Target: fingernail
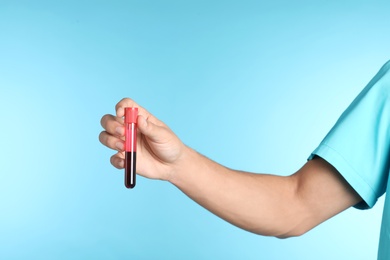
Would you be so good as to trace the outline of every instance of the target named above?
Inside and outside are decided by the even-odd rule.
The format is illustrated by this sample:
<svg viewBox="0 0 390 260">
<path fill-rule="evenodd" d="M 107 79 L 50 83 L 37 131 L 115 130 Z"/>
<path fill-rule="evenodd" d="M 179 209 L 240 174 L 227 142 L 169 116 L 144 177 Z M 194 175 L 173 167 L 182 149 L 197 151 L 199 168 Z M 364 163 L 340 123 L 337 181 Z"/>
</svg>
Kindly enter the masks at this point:
<svg viewBox="0 0 390 260">
<path fill-rule="evenodd" d="M 124 109 L 121 107 L 120 106 L 116 112 L 118 114 L 116 115 L 121 117 L 124 116 Z"/>
<path fill-rule="evenodd" d="M 114 145 L 116 145 L 116 147 L 119 151 L 123 151 L 124 149 L 124 144 L 120 142 L 118 142 Z"/>
<path fill-rule="evenodd" d="M 125 135 L 124 134 L 124 130 L 123 127 L 122 127 L 119 126 L 115 128 L 116 133 L 120 135 L 121 136 Z"/>
</svg>

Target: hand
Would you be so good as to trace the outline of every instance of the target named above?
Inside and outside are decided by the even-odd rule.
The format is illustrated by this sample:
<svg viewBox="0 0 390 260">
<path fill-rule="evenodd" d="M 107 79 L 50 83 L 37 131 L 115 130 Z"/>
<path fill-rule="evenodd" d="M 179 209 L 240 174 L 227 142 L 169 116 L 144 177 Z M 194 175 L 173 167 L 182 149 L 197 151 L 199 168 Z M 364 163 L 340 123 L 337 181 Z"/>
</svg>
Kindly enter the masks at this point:
<svg viewBox="0 0 390 260">
<path fill-rule="evenodd" d="M 123 98 L 116 106 L 116 116 L 108 114 L 103 116 L 101 120 L 101 125 L 105 130 L 100 133 L 99 138 L 100 142 L 107 147 L 119 151 L 109 159 L 112 165 L 119 169 L 124 168 L 124 135 L 125 131 L 124 126 L 124 107 L 138 107 L 139 114 L 137 121 L 138 130 L 137 135 L 137 166 L 136 164 L 137 173 L 145 177 L 155 179 L 169 180 L 175 169 L 175 165 L 181 158 L 186 147 L 174 133 L 162 122 L 132 100 L 128 98 Z"/>
</svg>

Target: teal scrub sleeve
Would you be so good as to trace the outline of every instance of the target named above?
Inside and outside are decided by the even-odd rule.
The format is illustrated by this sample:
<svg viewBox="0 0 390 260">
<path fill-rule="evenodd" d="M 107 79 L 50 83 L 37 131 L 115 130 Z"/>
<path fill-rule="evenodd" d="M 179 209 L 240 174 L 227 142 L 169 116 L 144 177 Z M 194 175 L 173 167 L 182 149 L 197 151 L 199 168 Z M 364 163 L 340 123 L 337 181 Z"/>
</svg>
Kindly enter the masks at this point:
<svg viewBox="0 0 390 260">
<path fill-rule="evenodd" d="M 313 152 L 308 159 L 318 156 L 324 159 L 336 168 L 345 179 L 361 197 L 363 201 L 354 207 L 363 209 L 373 207 L 377 200 L 386 190 L 389 171 L 390 125 L 390 60 L 380 70 L 375 76 L 355 99 L 338 120 L 335 125 L 319 145 Z"/>
</svg>

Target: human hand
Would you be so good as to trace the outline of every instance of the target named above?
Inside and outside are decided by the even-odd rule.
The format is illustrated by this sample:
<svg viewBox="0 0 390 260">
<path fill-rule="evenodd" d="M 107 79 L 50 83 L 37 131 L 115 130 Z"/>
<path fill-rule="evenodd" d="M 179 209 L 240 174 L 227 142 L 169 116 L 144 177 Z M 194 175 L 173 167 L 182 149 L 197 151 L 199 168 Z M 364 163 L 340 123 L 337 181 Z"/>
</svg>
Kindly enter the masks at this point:
<svg viewBox="0 0 390 260">
<path fill-rule="evenodd" d="M 124 135 L 125 131 L 124 126 L 124 107 L 138 107 L 139 114 L 137 120 L 138 133 L 137 140 L 137 166 L 136 164 L 137 173 L 145 177 L 155 179 L 169 180 L 175 170 L 175 166 L 181 158 L 186 147 L 174 133 L 161 121 L 156 118 L 151 114 L 132 100 L 128 98 L 123 98 L 116 106 L 116 116 L 108 114 L 103 116 L 101 120 L 101 124 L 104 129 L 99 135 L 99 139 L 102 144 L 119 152 L 112 156 L 110 160 L 112 165 L 119 169 L 124 168 Z"/>
</svg>

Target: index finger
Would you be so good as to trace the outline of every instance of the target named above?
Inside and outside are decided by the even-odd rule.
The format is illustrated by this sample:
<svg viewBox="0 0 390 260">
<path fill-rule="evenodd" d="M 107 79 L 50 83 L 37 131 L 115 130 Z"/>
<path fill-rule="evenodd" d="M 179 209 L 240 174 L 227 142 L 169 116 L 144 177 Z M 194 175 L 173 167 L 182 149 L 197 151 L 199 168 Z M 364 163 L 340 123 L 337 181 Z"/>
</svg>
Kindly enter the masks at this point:
<svg viewBox="0 0 390 260">
<path fill-rule="evenodd" d="M 124 98 L 118 102 L 115 107 L 116 111 L 116 116 L 119 117 L 123 117 L 124 115 L 124 108 L 127 107 L 137 107 L 138 109 L 138 115 L 140 115 L 147 119 L 148 120 L 156 124 L 160 125 L 160 121 L 158 120 L 150 113 L 145 109 L 137 104 L 135 101 L 129 98 Z"/>
<path fill-rule="evenodd" d="M 139 113 L 143 115 L 149 114 L 146 110 L 137 104 L 136 102 L 129 98 L 124 98 L 118 102 L 115 107 L 117 117 L 123 117 L 124 115 L 124 108 L 127 107 L 136 107 L 139 109 Z"/>
</svg>

